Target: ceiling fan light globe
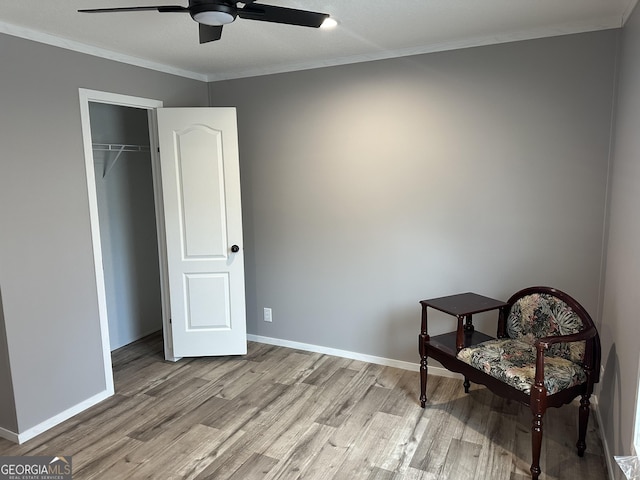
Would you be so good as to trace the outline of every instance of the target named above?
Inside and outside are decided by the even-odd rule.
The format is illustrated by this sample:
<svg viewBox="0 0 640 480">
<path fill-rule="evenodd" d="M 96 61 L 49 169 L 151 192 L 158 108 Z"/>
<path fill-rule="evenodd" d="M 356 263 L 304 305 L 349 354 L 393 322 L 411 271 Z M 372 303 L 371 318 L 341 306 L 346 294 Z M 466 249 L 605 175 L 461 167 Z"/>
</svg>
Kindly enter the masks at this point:
<svg viewBox="0 0 640 480">
<path fill-rule="evenodd" d="M 335 19 L 331 17 L 327 17 L 323 22 L 320 27 L 321 28 L 325 30 L 329 30 L 333 29 L 337 27 L 338 23 Z"/>
<path fill-rule="evenodd" d="M 230 13 L 221 11 L 202 11 L 202 12 L 193 13 L 192 17 L 196 22 L 207 25 L 214 26 L 220 26 L 225 25 L 231 23 L 235 20 L 235 16 Z"/>
</svg>

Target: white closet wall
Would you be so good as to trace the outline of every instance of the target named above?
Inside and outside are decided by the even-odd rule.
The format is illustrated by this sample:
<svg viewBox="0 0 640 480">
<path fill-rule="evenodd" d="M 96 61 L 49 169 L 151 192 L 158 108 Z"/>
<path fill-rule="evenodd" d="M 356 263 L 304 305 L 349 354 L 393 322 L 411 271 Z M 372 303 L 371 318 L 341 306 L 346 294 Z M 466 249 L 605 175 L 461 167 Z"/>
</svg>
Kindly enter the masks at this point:
<svg viewBox="0 0 640 480">
<path fill-rule="evenodd" d="M 90 115 L 96 177 L 96 187 L 98 204 L 111 350 L 116 349 L 162 328 L 159 267 L 153 190 L 147 114 L 145 110 L 98 103 L 90 103 Z M 128 146 L 120 151 L 122 145 Z"/>
</svg>

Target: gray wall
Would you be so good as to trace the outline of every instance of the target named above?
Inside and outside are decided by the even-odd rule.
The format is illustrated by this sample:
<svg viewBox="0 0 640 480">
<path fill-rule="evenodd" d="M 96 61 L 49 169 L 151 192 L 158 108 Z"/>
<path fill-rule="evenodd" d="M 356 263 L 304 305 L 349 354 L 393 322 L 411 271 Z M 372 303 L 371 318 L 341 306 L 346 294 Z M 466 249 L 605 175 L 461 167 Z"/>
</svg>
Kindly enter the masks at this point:
<svg viewBox="0 0 640 480">
<path fill-rule="evenodd" d="M 604 306 L 601 332 L 605 373 L 599 393 L 600 410 L 605 428 L 605 436 L 611 455 L 629 455 L 632 442 L 636 395 L 640 374 L 638 370 L 640 327 L 637 298 L 640 281 L 640 219 L 638 213 L 640 202 L 640 138 L 638 131 L 640 124 L 640 12 L 637 8 L 624 28 L 622 37 L 614 145 L 614 158 L 610 183 L 611 193 Z M 619 479 L 625 478 L 618 471 Z"/>
<path fill-rule="evenodd" d="M 603 230 L 617 30 L 590 33 L 223 82 L 210 83 L 211 105 L 238 107 L 247 271 L 248 332 L 416 363 L 420 299 L 468 291 L 504 299 L 518 289 L 537 284 L 552 285 L 574 295 L 595 318 L 599 307 Z M 452 329 L 452 320 L 433 315 L 432 334 Z M 273 324 L 262 322 L 262 307 L 273 307 Z"/>
<path fill-rule="evenodd" d="M 105 387 L 99 332 L 98 312 L 81 129 L 78 91 L 80 87 L 163 100 L 166 106 L 205 106 L 208 100 L 206 84 L 73 52 L 5 35 L 0 35 L 0 55 L 3 65 L 10 67 L 0 69 L 0 142 L 3 150 L 0 165 L 0 222 L 2 233 L 0 251 L 0 274 L 6 331 L 17 415 L 17 426 L 20 433 L 103 391 Z"/>
<path fill-rule="evenodd" d="M 151 159 L 150 152 L 123 152 L 118 156 L 115 152 L 94 150 L 96 186 L 109 327 L 109 338 L 112 351 L 151 333 L 162 329 L 160 279 Z M 116 143 L 149 146 L 148 110 L 91 102 L 90 107 L 91 131 L 93 143 Z"/>
</svg>

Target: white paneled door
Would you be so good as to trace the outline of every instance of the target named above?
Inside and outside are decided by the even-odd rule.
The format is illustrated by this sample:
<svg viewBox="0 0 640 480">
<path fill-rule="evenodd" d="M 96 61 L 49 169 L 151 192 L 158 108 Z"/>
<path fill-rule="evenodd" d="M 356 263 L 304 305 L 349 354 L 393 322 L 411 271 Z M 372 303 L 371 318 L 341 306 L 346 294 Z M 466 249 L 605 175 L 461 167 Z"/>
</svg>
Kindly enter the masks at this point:
<svg viewBox="0 0 640 480">
<path fill-rule="evenodd" d="M 166 239 L 173 357 L 183 357 L 245 354 L 247 348 L 240 187 L 236 113 L 235 108 L 158 108 L 157 113 L 158 134 Z"/>
</svg>

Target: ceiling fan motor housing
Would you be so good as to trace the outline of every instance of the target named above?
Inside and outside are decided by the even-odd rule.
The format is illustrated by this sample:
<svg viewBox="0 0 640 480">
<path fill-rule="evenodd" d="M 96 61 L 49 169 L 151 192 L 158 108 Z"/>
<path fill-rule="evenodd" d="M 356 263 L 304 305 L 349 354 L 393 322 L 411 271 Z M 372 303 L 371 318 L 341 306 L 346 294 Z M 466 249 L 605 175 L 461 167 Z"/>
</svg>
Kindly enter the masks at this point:
<svg viewBox="0 0 640 480">
<path fill-rule="evenodd" d="M 189 12 L 192 18 L 197 22 L 207 25 L 218 26 L 227 24 L 232 22 L 236 19 L 237 13 L 237 8 L 233 3 L 225 1 L 197 0 L 189 0 Z"/>
</svg>

